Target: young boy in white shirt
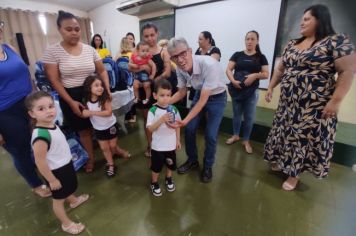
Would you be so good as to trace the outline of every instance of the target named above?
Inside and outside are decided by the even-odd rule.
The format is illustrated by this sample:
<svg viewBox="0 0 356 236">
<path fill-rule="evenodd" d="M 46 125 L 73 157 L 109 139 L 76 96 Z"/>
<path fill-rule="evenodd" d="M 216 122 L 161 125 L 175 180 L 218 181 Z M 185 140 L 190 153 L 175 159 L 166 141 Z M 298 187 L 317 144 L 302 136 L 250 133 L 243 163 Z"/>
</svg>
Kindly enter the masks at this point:
<svg viewBox="0 0 356 236">
<path fill-rule="evenodd" d="M 176 170 L 176 155 L 175 150 L 181 148 L 180 137 L 180 128 L 172 128 L 171 124 L 174 124 L 176 120 L 181 120 L 180 114 L 175 106 L 169 104 L 172 93 L 172 87 L 169 81 L 165 80 L 160 80 L 155 83 L 155 87 L 153 95 L 157 102 L 154 106 L 151 107 L 148 113 L 147 122 L 146 126 L 152 134 L 151 153 L 151 168 L 152 172 L 151 177 L 151 191 L 154 196 L 161 196 L 162 192 L 159 185 L 158 180 L 159 174 L 165 164 L 167 168 L 166 173 L 165 184 L 167 191 L 172 192 L 175 190 L 175 185 L 172 178 L 172 171 Z"/>
</svg>

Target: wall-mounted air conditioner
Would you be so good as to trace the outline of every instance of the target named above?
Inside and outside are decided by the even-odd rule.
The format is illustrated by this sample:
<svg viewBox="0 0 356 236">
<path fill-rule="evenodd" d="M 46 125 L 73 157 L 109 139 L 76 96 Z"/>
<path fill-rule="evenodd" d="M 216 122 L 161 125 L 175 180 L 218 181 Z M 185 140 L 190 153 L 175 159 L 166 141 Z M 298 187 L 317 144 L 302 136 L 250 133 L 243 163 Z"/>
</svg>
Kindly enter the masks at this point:
<svg viewBox="0 0 356 236">
<path fill-rule="evenodd" d="M 117 10 L 125 14 L 133 15 L 138 16 L 143 15 L 149 13 L 165 10 L 173 9 L 173 8 L 178 6 L 179 1 L 177 0 L 128 0 L 120 3 L 120 4 L 117 8 Z"/>
</svg>

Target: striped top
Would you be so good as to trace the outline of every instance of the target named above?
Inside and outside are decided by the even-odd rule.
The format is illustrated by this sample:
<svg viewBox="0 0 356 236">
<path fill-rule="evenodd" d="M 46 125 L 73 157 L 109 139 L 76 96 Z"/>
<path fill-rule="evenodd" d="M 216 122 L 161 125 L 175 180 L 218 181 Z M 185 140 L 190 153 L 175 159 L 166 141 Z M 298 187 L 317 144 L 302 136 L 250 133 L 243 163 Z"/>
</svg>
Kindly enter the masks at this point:
<svg viewBox="0 0 356 236">
<path fill-rule="evenodd" d="M 98 54 L 94 48 L 86 44 L 81 43 L 82 47 L 82 51 L 80 55 L 77 56 L 69 54 L 61 45 L 59 42 L 47 48 L 42 58 L 43 63 L 52 64 L 57 64 L 59 68 L 60 77 L 62 84 L 65 88 L 70 88 L 82 86 L 84 81 L 87 77 L 95 72 L 95 62 L 101 60 Z"/>
</svg>

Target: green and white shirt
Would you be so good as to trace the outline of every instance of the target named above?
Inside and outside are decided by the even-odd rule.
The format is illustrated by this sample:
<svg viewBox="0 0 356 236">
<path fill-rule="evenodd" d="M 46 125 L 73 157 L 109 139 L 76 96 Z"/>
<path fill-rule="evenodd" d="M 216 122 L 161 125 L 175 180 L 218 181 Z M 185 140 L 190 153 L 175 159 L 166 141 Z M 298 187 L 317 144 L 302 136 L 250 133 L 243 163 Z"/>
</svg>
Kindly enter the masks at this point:
<svg viewBox="0 0 356 236">
<path fill-rule="evenodd" d="M 176 137 L 176 130 L 171 128 L 164 123 L 163 122 L 152 134 L 152 138 L 151 147 L 153 150 L 160 151 L 172 151 L 176 149 L 177 140 Z M 158 120 L 163 115 L 167 113 L 167 108 L 163 108 L 157 105 L 151 107 L 148 113 L 147 122 L 146 127 L 150 126 Z M 181 118 L 178 109 L 174 106 L 172 106 L 176 121 L 177 120 L 181 120 Z"/>
<path fill-rule="evenodd" d="M 71 161 L 72 157 L 69 146 L 65 137 L 59 127 L 55 126 L 53 128 L 39 127 L 35 127 L 32 133 L 32 137 L 31 142 L 33 146 L 36 141 L 41 140 L 45 141 L 48 145 L 48 150 L 46 158 L 48 166 L 52 170 L 57 169 L 67 164 Z"/>
</svg>

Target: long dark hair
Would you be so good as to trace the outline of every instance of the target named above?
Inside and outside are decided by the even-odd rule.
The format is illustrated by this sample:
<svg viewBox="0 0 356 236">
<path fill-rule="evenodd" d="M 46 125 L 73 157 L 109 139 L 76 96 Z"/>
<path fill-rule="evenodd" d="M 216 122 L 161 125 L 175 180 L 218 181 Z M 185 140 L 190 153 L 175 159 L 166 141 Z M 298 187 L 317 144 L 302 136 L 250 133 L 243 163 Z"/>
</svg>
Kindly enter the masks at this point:
<svg viewBox="0 0 356 236">
<path fill-rule="evenodd" d="M 66 12 L 62 10 L 59 10 L 58 13 L 57 21 L 56 21 L 58 29 L 59 28 L 61 28 L 61 25 L 62 21 L 69 19 L 76 19 L 74 20 L 78 21 L 78 18 L 71 13 L 70 12 Z"/>
<path fill-rule="evenodd" d="M 330 12 L 327 6 L 319 4 L 315 5 L 313 5 L 307 8 L 304 12 L 304 14 L 309 11 L 310 11 L 311 15 L 315 17 L 318 22 L 315 34 L 315 39 L 311 46 L 315 45 L 314 44 L 327 36 L 329 36 L 335 34 L 335 32 L 332 25 Z M 307 37 L 303 36 L 302 37 L 296 40 L 296 44 L 298 44 L 302 42 Z"/>
<path fill-rule="evenodd" d="M 101 81 L 102 85 L 104 90 L 103 93 L 98 99 L 99 104 L 102 110 L 104 110 L 105 104 L 110 98 L 109 94 L 105 86 L 105 84 L 101 78 L 96 76 L 88 76 L 85 80 L 83 85 L 84 91 L 84 102 L 85 104 L 89 101 L 91 100 L 91 87 L 95 80 L 97 80 Z"/>
<path fill-rule="evenodd" d="M 255 48 L 256 52 L 257 53 L 253 56 L 257 59 L 258 59 L 262 56 L 262 52 L 261 52 L 259 44 L 257 44 Z M 256 36 L 258 41 L 259 39 L 259 33 L 257 31 L 254 30 L 248 31 L 245 36 L 245 39 L 249 33 L 254 33 Z"/>
<path fill-rule="evenodd" d="M 99 37 L 101 41 L 100 46 L 99 44 L 99 49 L 102 49 L 103 47 L 103 40 L 100 34 L 95 34 L 92 39 L 91 42 L 91 46 L 96 49 L 95 41 L 95 37 Z"/>
<path fill-rule="evenodd" d="M 142 35 L 144 30 L 147 29 L 153 28 L 156 33 L 158 32 L 158 29 L 156 25 L 150 22 L 146 23 L 142 26 L 141 31 L 141 35 Z"/>
<path fill-rule="evenodd" d="M 201 33 L 205 39 L 208 39 L 210 44 L 213 46 L 217 46 L 215 44 L 215 40 L 213 39 L 212 34 L 208 31 L 202 31 Z"/>
<path fill-rule="evenodd" d="M 135 41 L 135 37 L 133 33 L 131 32 L 129 32 L 126 34 L 126 38 L 128 36 L 132 36 Z M 133 43 L 133 47 L 137 46 L 136 45 L 134 41 Z"/>
</svg>

